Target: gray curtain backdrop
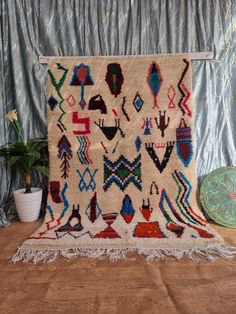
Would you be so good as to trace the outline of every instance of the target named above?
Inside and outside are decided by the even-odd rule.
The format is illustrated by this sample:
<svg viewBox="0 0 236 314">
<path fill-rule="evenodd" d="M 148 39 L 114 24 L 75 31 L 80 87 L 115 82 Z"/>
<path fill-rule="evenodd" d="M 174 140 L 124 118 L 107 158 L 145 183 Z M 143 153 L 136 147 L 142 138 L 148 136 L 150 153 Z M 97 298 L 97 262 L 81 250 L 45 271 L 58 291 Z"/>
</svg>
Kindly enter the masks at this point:
<svg viewBox="0 0 236 314">
<path fill-rule="evenodd" d="M 4 118 L 6 113 L 13 108 L 17 109 L 26 137 L 45 136 L 47 132 L 47 123 L 45 89 L 46 66 L 39 64 L 38 55 L 64 56 L 107 55 L 129 55 L 186 52 L 215 51 L 215 57 L 214 61 L 193 61 L 193 90 L 196 106 L 196 158 L 199 181 L 210 172 L 218 167 L 236 164 L 236 151 L 235 147 L 236 137 L 235 123 L 236 115 L 236 49 L 236 0 L 91 0 L 0 0 L 0 39 L 1 43 L 0 50 L 0 145 L 15 139 L 15 134 Z M 5 225 L 9 222 L 5 217 L 3 209 L 7 212 L 8 218 L 14 216 L 15 212 L 11 196 L 13 190 L 23 186 L 18 175 L 6 171 L 4 164 L 0 160 L 0 224 Z M 39 185 L 46 187 L 46 181 L 41 179 Z"/>
</svg>

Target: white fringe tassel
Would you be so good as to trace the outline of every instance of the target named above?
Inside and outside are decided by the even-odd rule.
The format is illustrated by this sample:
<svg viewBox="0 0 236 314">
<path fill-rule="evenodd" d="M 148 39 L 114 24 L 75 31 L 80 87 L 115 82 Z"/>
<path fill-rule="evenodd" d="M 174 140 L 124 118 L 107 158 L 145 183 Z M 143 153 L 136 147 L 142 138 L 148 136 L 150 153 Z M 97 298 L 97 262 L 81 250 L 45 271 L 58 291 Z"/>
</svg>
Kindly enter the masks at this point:
<svg viewBox="0 0 236 314">
<path fill-rule="evenodd" d="M 108 256 L 110 262 L 115 262 L 119 260 L 127 260 L 127 253 L 134 252 L 146 256 L 146 261 L 165 260 L 167 256 L 172 256 L 177 259 L 186 258 L 199 261 L 200 260 L 207 260 L 211 262 L 215 261 L 219 257 L 228 259 L 233 258 L 236 253 L 236 247 L 225 246 L 217 244 L 213 244 L 203 248 L 194 248 L 186 249 L 182 248 L 150 249 L 133 248 L 111 249 L 84 249 L 80 248 L 68 249 L 43 249 L 19 248 L 17 252 L 11 257 L 11 262 L 15 263 L 20 261 L 37 263 L 41 261 L 46 262 L 54 262 L 57 258 L 62 257 L 69 259 L 80 257 L 87 257 L 97 259 L 101 259 Z"/>
</svg>

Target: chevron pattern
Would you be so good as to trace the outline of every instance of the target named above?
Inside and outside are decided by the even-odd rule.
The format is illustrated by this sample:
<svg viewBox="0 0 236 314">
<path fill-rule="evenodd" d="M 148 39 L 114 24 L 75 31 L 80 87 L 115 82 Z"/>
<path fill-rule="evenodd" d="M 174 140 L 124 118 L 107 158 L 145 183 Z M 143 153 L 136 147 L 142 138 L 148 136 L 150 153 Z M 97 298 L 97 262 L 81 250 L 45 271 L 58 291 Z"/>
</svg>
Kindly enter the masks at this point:
<svg viewBox="0 0 236 314">
<path fill-rule="evenodd" d="M 113 162 L 108 159 L 105 155 L 103 156 L 104 168 L 104 183 L 103 187 L 106 192 L 110 186 L 111 186 L 113 182 L 123 191 L 125 190 L 128 185 L 132 182 L 140 191 L 142 190 L 141 177 L 141 154 L 139 154 L 134 160 L 133 162 L 128 161 L 122 154 L 117 161 Z"/>
<path fill-rule="evenodd" d="M 90 142 L 87 136 L 77 136 L 77 138 L 79 142 L 80 145 L 78 151 L 77 150 L 77 155 L 82 165 L 83 164 L 92 164 L 92 160 L 90 159 L 88 155 L 88 151 L 90 144 Z"/>
<path fill-rule="evenodd" d="M 186 114 L 191 117 L 192 117 L 192 112 L 188 106 L 188 104 L 187 104 L 189 99 L 191 95 L 184 83 L 181 86 L 184 93 L 185 93 L 185 97 L 183 101 L 183 104 L 182 105 L 184 109 Z"/>
<path fill-rule="evenodd" d="M 200 216 L 195 213 L 192 209 L 189 202 L 189 198 L 192 191 L 192 186 L 191 184 L 184 174 L 175 170 L 172 174 L 172 178 L 173 178 L 178 188 L 178 194 L 175 200 L 176 203 L 180 211 L 186 219 L 188 219 L 190 223 L 204 225 L 206 221 Z"/>
<path fill-rule="evenodd" d="M 58 143 L 57 148 L 58 146 L 58 153 L 57 157 L 62 160 L 62 162 L 60 166 L 60 171 L 62 172 L 62 176 L 61 177 L 65 179 L 69 176 L 69 170 L 70 166 L 69 161 L 73 156 L 73 154 L 70 142 L 69 141 L 65 135 L 64 134 Z"/>
<path fill-rule="evenodd" d="M 183 105 L 184 98 L 186 103 L 186 92 L 184 91 L 183 80 L 189 68 L 189 66 L 190 62 L 188 60 L 184 59 L 183 60 L 184 64 L 185 62 L 185 67 L 181 75 L 181 77 L 178 83 L 178 88 L 181 95 L 180 99 L 179 100 L 178 105 L 181 111 L 183 116 L 186 114 L 186 110 Z"/>
<path fill-rule="evenodd" d="M 204 229 L 203 230 L 203 225 L 205 228 L 205 225 L 198 223 L 194 224 L 189 222 L 191 220 L 186 221 L 186 215 L 184 214 L 182 208 L 180 213 L 176 210 L 171 202 L 171 201 L 166 192 L 164 188 L 162 191 L 159 205 L 162 210 L 164 209 L 164 204 L 167 204 L 167 207 L 173 215 L 178 222 L 178 226 L 180 226 L 179 223 L 180 223 L 183 225 L 185 225 L 194 230 L 198 233 L 199 237 L 206 238 L 212 238 L 215 236 Z M 181 208 L 180 204 L 179 202 L 178 206 L 179 210 Z M 183 205 L 182 200 L 181 203 Z M 168 209 L 164 210 L 167 211 L 167 210 Z"/>
</svg>

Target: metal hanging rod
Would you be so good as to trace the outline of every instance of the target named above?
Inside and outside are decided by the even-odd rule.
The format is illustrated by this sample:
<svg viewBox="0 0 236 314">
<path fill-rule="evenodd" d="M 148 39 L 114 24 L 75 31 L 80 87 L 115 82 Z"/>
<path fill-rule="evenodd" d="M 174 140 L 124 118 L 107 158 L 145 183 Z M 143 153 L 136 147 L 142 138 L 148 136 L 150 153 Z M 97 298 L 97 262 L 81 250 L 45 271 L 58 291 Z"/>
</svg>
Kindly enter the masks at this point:
<svg viewBox="0 0 236 314">
<path fill-rule="evenodd" d="M 185 52 L 183 53 L 173 53 L 161 54 L 145 55 L 142 56 L 146 57 L 156 56 L 160 57 L 184 55 L 188 55 L 192 61 L 199 60 L 210 60 L 214 59 L 214 52 Z M 140 55 L 117 55 L 115 56 L 39 56 L 39 62 L 42 64 L 47 64 L 55 59 L 74 59 L 78 58 L 81 59 L 90 57 L 99 58 L 107 57 L 111 58 L 118 57 L 120 58 L 125 57 L 131 57 L 129 58 L 136 57 L 140 57 Z"/>
</svg>

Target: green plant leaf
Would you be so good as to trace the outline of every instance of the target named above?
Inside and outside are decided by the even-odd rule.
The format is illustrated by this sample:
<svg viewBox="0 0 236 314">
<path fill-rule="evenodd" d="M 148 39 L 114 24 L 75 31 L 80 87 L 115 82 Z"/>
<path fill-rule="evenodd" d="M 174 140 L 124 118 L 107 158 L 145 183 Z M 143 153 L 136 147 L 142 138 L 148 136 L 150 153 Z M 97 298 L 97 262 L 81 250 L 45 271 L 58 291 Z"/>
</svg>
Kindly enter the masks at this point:
<svg viewBox="0 0 236 314">
<path fill-rule="evenodd" d="M 10 155 L 11 149 L 7 147 L 1 147 L 0 150 L 0 156 L 6 156 Z"/>
<path fill-rule="evenodd" d="M 48 177 L 49 175 L 49 171 L 46 167 L 38 165 L 34 166 L 33 169 L 37 171 L 38 172 L 39 172 Z"/>
<path fill-rule="evenodd" d="M 35 151 L 30 151 L 32 152 L 29 152 L 25 155 L 29 156 L 37 158 L 35 159 L 40 159 L 41 154 L 39 152 Z"/>
<path fill-rule="evenodd" d="M 26 146 L 24 143 L 20 142 L 16 142 L 12 144 L 11 143 L 11 148 L 12 148 L 20 155 L 21 155 L 27 151 Z"/>
<path fill-rule="evenodd" d="M 31 152 L 34 151 L 40 152 L 44 149 L 46 149 L 48 144 L 47 140 L 43 139 L 41 139 L 35 138 L 37 139 L 32 139 L 26 144 L 27 150 Z"/>
<path fill-rule="evenodd" d="M 0 147 L 0 156 L 5 156 L 8 166 L 17 168 L 18 171 L 20 171 L 21 175 L 25 175 L 27 173 L 33 173 L 34 171 L 42 173 L 44 175 L 48 176 L 49 172 L 47 168 L 48 160 L 49 160 L 48 155 L 48 140 L 45 138 L 34 138 L 29 140 L 26 144 L 20 141 L 15 142 L 11 144 L 5 144 Z"/>
<path fill-rule="evenodd" d="M 19 161 L 21 157 L 19 156 L 13 156 L 9 158 L 8 165 L 10 167 L 16 164 L 17 162 L 18 161 Z"/>
</svg>

